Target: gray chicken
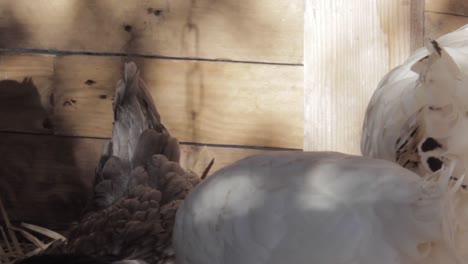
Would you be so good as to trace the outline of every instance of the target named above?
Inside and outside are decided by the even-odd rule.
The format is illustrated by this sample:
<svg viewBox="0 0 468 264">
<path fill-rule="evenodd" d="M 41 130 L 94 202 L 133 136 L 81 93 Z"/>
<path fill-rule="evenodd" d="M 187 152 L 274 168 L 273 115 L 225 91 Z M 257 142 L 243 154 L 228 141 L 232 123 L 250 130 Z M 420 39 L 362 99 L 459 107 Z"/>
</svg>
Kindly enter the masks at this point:
<svg viewBox="0 0 468 264">
<path fill-rule="evenodd" d="M 181 202 L 192 188 L 199 183 L 200 177 L 181 168 L 179 161 L 180 154 L 178 140 L 171 136 L 167 130 L 161 123 L 156 107 L 144 83 L 139 77 L 139 72 L 134 62 L 125 63 L 124 79 L 118 82 L 113 105 L 114 119 L 112 138 L 106 145 L 97 167 L 94 185 L 94 194 L 78 224 L 72 228 L 66 242 L 54 246 L 37 256 L 23 260 L 19 263 L 174 263 L 174 255 L 172 247 L 172 234 L 176 212 Z"/>
</svg>

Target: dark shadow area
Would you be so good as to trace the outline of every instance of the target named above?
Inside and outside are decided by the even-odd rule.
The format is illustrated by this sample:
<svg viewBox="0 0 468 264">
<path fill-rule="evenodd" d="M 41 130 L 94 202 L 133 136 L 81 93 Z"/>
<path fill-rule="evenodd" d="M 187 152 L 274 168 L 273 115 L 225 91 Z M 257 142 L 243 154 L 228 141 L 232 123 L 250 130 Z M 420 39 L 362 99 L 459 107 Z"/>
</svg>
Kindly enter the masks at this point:
<svg viewBox="0 0 468 264">
<path fill-rule="evenodd" d="M 22 41 L 28 38 L 28 36 L 25 27 L 24 29 L 24 24 L 17 22 L 20 21 L 14 14 L 11 10 L 10 3 L 12 4 L 16 3 L 13 1 L 8 4 L 4 3 L 2 4 L 3 8 L 0 11 L 0 15 L 2 22 L 0 28 L 0 48 L 18 48 L 22 47 L 21 45 Z"/>
<path fill-rule="evenodd" d="M 38 89 L 31 78 L 26 78 L 21 82 L 10 80 L 0 81 L 0 120 L 2 132 L 0 132 L 0 157 L 2 157 L 2 166 L 0 166 L 0 196 L 4 203 L 11 220 L 28 222 L 46 227 L 62 229 L 67 227 L 70 222 L 76 220 L 90 193 L 90 186 L 84 180 L 86 175 L 77 169 L 78 165 L 73 154 L 76 141 L 72 138 L 26 133 L 30 130 L 53 134 L 53 93 L 50 97 L 48 109 L 42 106 Z M 14 133 L 17 129 L 22 133 Z"/>
<path fill-rule="evenodd" d="M 7 131 L 33 132 L 48 133 L 53 133 L 53 125 L 50 116 L 53 108 L 53 97 L 51 97 L 50 102 L 51 106 L 46 109 L 42 106 L 38 89 L 31 78 L 24 78 L 23 82 L 19 82 L 14 80 L 4 80 L 0 81 L 0 131 Z"/>
</svg>

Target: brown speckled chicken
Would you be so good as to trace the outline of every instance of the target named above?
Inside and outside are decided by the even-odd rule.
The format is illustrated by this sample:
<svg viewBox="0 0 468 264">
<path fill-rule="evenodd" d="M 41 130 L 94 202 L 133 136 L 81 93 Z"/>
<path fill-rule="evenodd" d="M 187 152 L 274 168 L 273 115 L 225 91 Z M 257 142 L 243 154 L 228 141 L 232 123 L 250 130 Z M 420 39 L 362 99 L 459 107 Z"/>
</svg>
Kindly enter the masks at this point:
<svg viewBox="0 0 468 264">
<path fill-rule="evenodd" d="M 200 181 L 198 176 L 183 169 L 179 164 L 179 145 L 177 139 L 173 138 L 161 123 L 159 115 L 152 99 L 144 83 L 139 77 L 139 73 L 135 63 L 125 63 L 124 79 L 118 82 L 113 106 L 115 119 L 111 141 L 107 143 L 97 167 L 94 186 L 94 195 L 78 225 L 73 227 L 66 243 L 48 250 L 47 254 L 76 254 L 100 258 L 112 263 L 173 263 L 172 236 L 175 214 L 180 203 L 191 189 Z M 40 263 L 46 263 L 43 258 Z M 70 259 L 76 258 L 70 255 Z"/>
</svg>

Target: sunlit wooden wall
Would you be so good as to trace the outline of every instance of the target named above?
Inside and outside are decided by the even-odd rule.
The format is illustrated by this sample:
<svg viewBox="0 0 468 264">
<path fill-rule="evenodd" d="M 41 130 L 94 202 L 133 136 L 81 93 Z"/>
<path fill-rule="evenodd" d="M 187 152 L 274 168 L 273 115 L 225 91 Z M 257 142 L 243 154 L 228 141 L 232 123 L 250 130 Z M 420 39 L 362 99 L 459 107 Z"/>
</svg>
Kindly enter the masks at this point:
<svg viewBox="0 0 468 264">
<path fill-rule="evenodd" d="M 404 61 L 415 48 L 423 45 L 423 0 L 404 1 L 400 0 L 332 0 L 310 0 L 306 2 L 305 27 L 305 112 L 304 149 L 309 150 L 332 150 L 355 154 L 360 154 L 360 140 L 362 123 L 368 101 L 381 78 L 391 69 Z"/>
<path fill-rule="evenodd" d="M 201 149 L 206 148 L 203 161 L 195 168 L 201 170 L 212 156 L 216 159 L 213 171 L 245 156 L 267 150 L 302 149 L 303 134 L 303 0 L 268 1 L 264 0 L 149 0 L 143 1 L 123 0 L 0 0 L 0 154 L 2 162 L 0 166 L 0 195 L 7 205 L 12 218 L 35 222 L 47 226 L 64 224 L 75 219 L 90 193 L 90 187 L 102 146 L 111 135 L 112 123 L 112 100 L 115 84 L 121 77 L 123 62 L 133 59 L 141 69 L 142 77 L 150 88 L 165 125 L 182 142 L 183 162 L 186 167 L 191 166 Z"/>
<path fill-rule="evenodd" d="M 368 101 L 381 78 L 390 70 L 404 61 L 411 52 L 427 43 L 428 38 L 434 39 L 463 25 L 468 24 L 468 0 L 360 0 L 307 0 L 305 10 L 305 69 L 304 150 L 332 150 L 355 154 L 360 154 L 360 141 L 363 118 Z"/>
</svg>

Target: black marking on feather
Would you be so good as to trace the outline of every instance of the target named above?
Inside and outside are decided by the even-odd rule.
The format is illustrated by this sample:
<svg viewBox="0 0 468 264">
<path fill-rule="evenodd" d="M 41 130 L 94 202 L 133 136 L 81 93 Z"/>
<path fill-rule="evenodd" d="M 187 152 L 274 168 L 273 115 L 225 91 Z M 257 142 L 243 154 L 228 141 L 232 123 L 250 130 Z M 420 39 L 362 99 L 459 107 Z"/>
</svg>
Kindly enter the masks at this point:
<svg viewBox="0 0 468 264">
<path fill-rule="evenodd" d="M 424 142 L 421 147 L 421 150 L 424 152 L 426 152 L 434 150 L 438 148 L 442 148 L 442 145 L 437 141 L 433 138 L 432 137 L 428 137 Z"/>
<path fill-rule="evenodd" d="M 462 184 L 461 186 L 465 191 L 468 187 L 468 185 L 464 184 Z M 453 180 L 458 181 L 458 178 L 453 176 L 452 177 L 451 175 L 450 180 Z"/>
<path fill-rule="evenodd" d="M 410 137 L 414 137 L 414 136 L 417 132 L 419 128 L 420 127 L 415 127 L 417 128 L 413 128 L 415 129 L 411 132 Z"/>
<path fill-rule="evenodd" d="M 398 138 L 396 141 L 396 145 L 398 145 L 400 143 L 401 139 L 402 138 Z"/>
<path fill-rule="evenodd" d="M 442 110 L 442 107 L 430 106 L 429 105 L 429 110 L 435 111 L 439 111 Z"/>
<path fill-rule="evenodd" d="M 431 171 L 434 172 L 438 171 L 442 167 L 443 163 L 442 160 L 439 159 L 435 157 L 430 157 L 427 159 L 427 163 Z"/>
<path fill-rule="evenodd" d="M 421 62 L 429 58 L 429 55 L 428 55 L 424 57 L 417 61 L 420 62 Z"/>
<path fill-rule="evenodd" d="M 398 148 L 398 152 L 399 151 L 407 145 L 408 141 L 408 139 L 406 139 L 402 145 Z"/>
<path fill-rule="evenodd" d="M 410 167 L 411 168 L 415 168 L 417 167 L 419 162 L 417 161 L 411 160 L 407 160 L 403 165 L 404 168 Z"/>
<path fill-rule="evenodd" d="M 439 55 L 441 55 L 441 53 L 442 49 L 437 41 L 433 40 L 432 39 L 431 43 Z"/>
</svg>

